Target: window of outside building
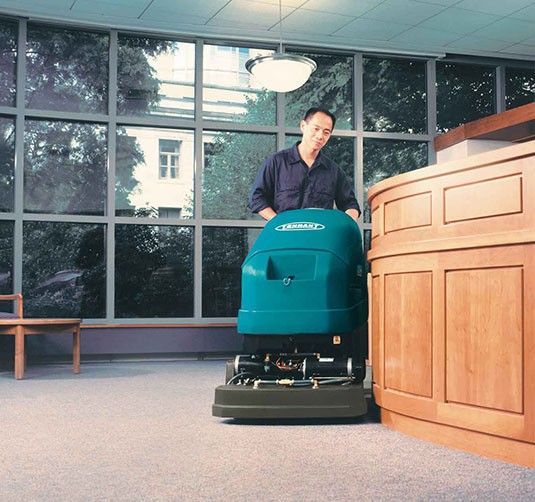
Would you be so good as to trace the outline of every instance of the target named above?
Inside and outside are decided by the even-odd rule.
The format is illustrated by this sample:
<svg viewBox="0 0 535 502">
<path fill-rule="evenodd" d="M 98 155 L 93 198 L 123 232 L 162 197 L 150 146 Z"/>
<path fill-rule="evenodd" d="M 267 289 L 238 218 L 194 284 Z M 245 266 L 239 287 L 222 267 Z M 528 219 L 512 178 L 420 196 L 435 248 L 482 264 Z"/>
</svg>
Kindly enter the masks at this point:
<svg viewBox="0 0 535 502">
<path fill-rule="evenodd" d="M 181 216 L 181 208 L 175 207 L 159 207 L 158 210 L 158 217 L 161 218 L 180 218 Z"/>
<path fill-rule="evenodd" d="M 177 140 L 159 139 L 159 146 L 160 169 L 159 173 L 160 179 L 175 180 L 178 178 L 178 174 L 181 142 Z"/>
</svg>

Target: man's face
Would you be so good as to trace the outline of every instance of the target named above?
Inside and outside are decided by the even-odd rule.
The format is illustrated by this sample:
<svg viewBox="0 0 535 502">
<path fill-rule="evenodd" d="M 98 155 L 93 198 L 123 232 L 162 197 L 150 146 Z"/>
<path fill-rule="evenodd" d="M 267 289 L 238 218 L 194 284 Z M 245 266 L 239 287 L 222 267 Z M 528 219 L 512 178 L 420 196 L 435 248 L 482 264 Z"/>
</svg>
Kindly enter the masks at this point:
<svg viewBox="0 0 535 502">
<path fill-rule="evenodd" d="M 303 135 L 302 139 L 302 143 L 311 150 L 318 151 L 326 145 L 331 136 L 333 124 L 331 118 L 324 113 L 318 112 L 311 117 L 306 121 L 302 120 L 300 125 L 301 131 Z"/>
</svg>

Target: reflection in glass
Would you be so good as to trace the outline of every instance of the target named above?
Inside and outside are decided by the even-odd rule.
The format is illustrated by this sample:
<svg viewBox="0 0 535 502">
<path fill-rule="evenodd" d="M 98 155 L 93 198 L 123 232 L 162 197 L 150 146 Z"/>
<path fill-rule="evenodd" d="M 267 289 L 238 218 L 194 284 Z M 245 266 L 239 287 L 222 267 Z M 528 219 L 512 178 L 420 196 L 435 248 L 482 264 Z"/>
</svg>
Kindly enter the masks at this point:
<svg viewBox="0 0 535 502">
<path fill-rule="evenodd" d="M 348 178 L 353 185 L 355 177 L 354 168 L 354 138 L 350 137 L 332 136 L 326 146 L 321 151 L 322 155 L 325 155 L 337 164 Z M 295 143 L 301 140 L 301 136 L 293 135 L 286 135 L 285 140 L 285 148 L 289 148 L 295 145 Z"/>
<path fill-rule="evenodd" d="M 187 218 L 191 218 L 193 213 L 194 140 L 192 131 L 171 129 L 119 126 L 117 132 L 116 183 L 116 216 Z"/>
<path fill-rule="evenodd" d="M 117 104 L 118 113 L 122 115 L 153 115 L 192 118 L 194 114 L 194 97 L 195 47 L 194 43 L 187 43 L 144 37 L 138 37 L 123 35 L 119 35 L 118 46 L 118 81 Z"/>
<path fill-rule="evenodd" d="M 509 109 L 517 107 L 526 104 L 535 102 L 535 70 L 531 69 L 517 68 L 506 67 L 506 108 Z"/>
<path fill-rule="evenodd" d="M 203 227 L 203 236 L 202 279 L 202 317 L 236 317 L 241 303 L 241 266 L 246 256 L 262 229 L 258 228 L 239 228 Z"/>
<path fill-rule="evenodd" d="M 363 90 L 364 96 L 364 129 L 369 131 L 388 132 L 426 133 L 426 77 L 425 62 L 419 61 L 372 58 L 364 58 Z"/>
<path fill-rule="evenodd" d="M 24 211 L 31 212 L 96 215 L 103 215 L 105 207 L 107 154 L 107 130 L 105 126 L 84 123 L 55 121 L 27 120 L 25 124 L 24 141 L 25 156 L 24 175 Z"/>
<path fill-rule="evenodd" d="M 0 25 L 0 105 L 7 106 L 15 106 L 16 84 L 16 72 L 17 50 L 17 24 L 1 20 Z"/>
<path fill-rule="evenodd" d="M 299 52 L 301 54 L 314 60 L 317 64 L 317 69 L 311 76 L 307 83 L 300 88 L 285 95 L 286 101 L 286 127 L 298 127 L 306 111 L 313 106 L 320 106 L 329 110 L 337 117 L 336 128 L 341 129 L 353 129 L 353 57 L 349 56 L 318 54 Z"/>
<path fill-rule="evenodd" d="M 436 67 L 437 102 L 437 131 L 445 132 L 460 125 L 495 113 L 495 85 L 494 68 L 485 66 L 451 63 L 445 63 L 437 62 Z"/>
<path fill-rule="evenodd" d="M 11 221 L 0 221 L 0 294 L 8 294 L 12 293 L 13 287 L 12 279 L 13 269 L 13 243 L 14 223 Z"/>
<path fill-rule="evenodd" d="M 410 171 L 427 165 L 428 148 L 426 142 L 386 140 L 364 138 L 364 222 L 371 222 L 370 210 L 367 200 L 367 194 L 370 187 L 382 180 L 404 172 Z"/>
<path fill-rule="evenodd" d="M 108 69 L 109 35 L 78 30 L 57 29 L 49 27 L 28 25 L 26 57 L 27 65 L 26 106 L 30 108 L 80 112 L 93 112 L 105 113 L 107 109 L 108 93 Z"/>
<path fill-rule="evenodd" d="M 4 117 L 0 117 L 0 212 L 10 212 L 14 210 L 14 168 L 15 146 L 15 123 L 14 119 Z"/>
<path fill-rule="evenodd" d="M 115 234 L 115 317 L 122 318 L 179 317 L 193 317 L 193 228 L 174 226 L 133 225 L 116 225 Z"/>
<path fill-rule="evenodd" d="M 276 151 L 276 135 L 270 134 L 220 132 L 211 133 L 207 132 L 203 137 L 204 147 L 203 186 L 202 195 L 203 217 L 218 219 L 249 219 L 254 217 L 247 208 L 247 201 L 250 190 L 256 175 L 266 158 Z"/>
<path fill-rule="evenodd" d="M 60 317 L 105 318 L 105 226 L 98 224 L 80 224 L 52 222 L 24 222 L 23 229 L 23 290 L 25 301 L 25 316 L 47 318 Z"/>
<path fill-rule="evenodd" d="M 276 93 L 265 90 L 245 69 L 245 62 L 253 57 L 273 54 L 273 51 L 247 48 L 213 45 L 204 45 L 203 60 L 203 118 L 209 120 L 216 120 L 256 124 L 275 125 Z"/>
</svg>

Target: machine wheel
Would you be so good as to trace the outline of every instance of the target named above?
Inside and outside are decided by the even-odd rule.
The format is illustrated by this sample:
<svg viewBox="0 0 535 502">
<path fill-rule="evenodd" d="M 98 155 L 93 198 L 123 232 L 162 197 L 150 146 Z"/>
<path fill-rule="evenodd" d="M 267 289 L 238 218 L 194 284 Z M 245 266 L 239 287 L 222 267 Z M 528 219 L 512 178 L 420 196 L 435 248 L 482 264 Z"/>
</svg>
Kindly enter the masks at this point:
<svg viewBox="0 0 535 502">
<path fill-rule="evenodd" d="M 225 373 L 225 384 L 236 374 L 234 364 L 234 360 L 231 360 L 226 362 Z"/>
</svg>

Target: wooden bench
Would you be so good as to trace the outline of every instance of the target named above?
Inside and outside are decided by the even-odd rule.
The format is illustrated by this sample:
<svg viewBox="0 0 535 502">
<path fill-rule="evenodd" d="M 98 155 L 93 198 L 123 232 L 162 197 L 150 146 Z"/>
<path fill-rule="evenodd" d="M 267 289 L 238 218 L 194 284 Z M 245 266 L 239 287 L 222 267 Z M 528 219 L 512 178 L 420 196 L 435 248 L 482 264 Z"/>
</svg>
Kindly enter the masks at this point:
<svg viewBox="0 0 535 502">
<path fill-rule="evenodd" d="M 14 366 L 14 375 L 16 379 L 22 379 L 24 375 L 25 363 L 25 336 L 28 335 L 72 333 L 73 337 L 73 372 L 77 374 L 80 372 L 80 319 L 32 319 L 23 317 L 23 299 L 21 294 L 15 294 L 11 295 L 0 295 L 0 301 L 7 300 L 14 300 L 17 305 L 15 314 L 3 314 L 0 318 L 0 335 L 10 335 L 15 337 Z"/>
</svg>

